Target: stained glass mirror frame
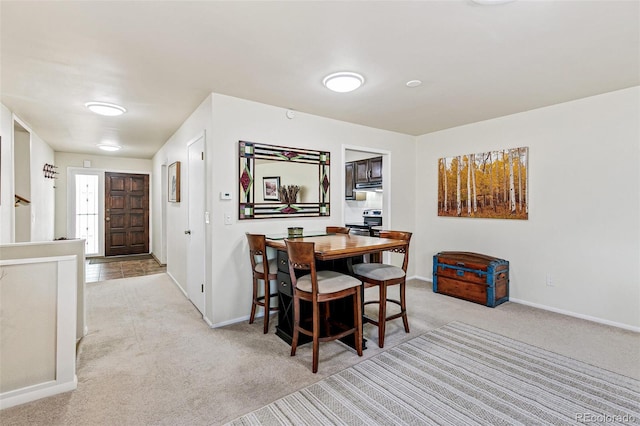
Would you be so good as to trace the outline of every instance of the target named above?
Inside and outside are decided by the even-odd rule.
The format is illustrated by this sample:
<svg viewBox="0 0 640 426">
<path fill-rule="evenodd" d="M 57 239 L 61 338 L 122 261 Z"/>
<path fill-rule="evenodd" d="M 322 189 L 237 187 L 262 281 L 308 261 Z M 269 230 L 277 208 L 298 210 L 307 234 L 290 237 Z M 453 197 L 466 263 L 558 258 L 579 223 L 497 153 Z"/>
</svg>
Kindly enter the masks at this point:
<svg viewBox="0 0 640 426">
<path fill-rule="evenodd" d="M 255 219 L 298 217 L 317 217 L 330 215 L 330 152 L 310 150 L 243 141 L 239 141 L 239 220 Z M 318 202 L 288 204 L 280 202 L 255 202 L 255 174 L 256 160 L 303 163 L 317 166 L 318 174 Z M 257 190 L 263 190 L 260 186 Z"/>
</svg>

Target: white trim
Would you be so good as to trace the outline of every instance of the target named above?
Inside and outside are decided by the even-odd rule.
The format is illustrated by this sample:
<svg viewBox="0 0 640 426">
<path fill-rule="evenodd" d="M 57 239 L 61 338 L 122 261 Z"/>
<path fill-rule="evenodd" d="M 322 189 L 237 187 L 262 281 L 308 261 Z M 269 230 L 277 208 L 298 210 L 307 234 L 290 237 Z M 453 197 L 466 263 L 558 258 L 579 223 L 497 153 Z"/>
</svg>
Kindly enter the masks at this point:
<svg viewBox="0 0 640 426">
<path fill-rule="evenodd" d="M 340 173 L 342 185 L 340 191 L 340 203 L 344 203 L 345 199 L 345 192 L 344 183 L 346 179 L 344 166 L 346 161 L 346 150 L 377 154 L 383 156 L 383 219 L 385 223 L 382 225 L 389 229 L 392 220 L 391 199 L 391 189 L 392 175 L 391 170 L 392 152 L 388 150 L 348 144 L 342 144 L 341 156 L 342 154 L 341 162 L 338 163 L 341 168 Z M 345 209 L 342 207 L 341 223 L 345 224 Z"/>
<path fill-rule="evenodd" d="M 4 260 L 0 261 L 0 265 L 23 265 L 53 262 L 57 262 L 56 339 L 56 363 L 55 380 L 28 386 L 6 392 L 0 394 L 0 409 L 6 408 L 63 392 L 77 389 L 76 362 L 77 281 L 77 268 L 78 256 L 74 255 L 61 256 Z"/>
<path fill-rule="evenodd" d="M 211 328 L 218 328 L 238 323 L 249 320 L 250 316 L 246 314 L 246 316 L 241 317 L 221 322 L 213 324 L 209 323 Z M 256 315 L 256 318 L 262 317 L 260 315 Z"/>
<path fill-rule="evenodd" d="M 633 326 L 600 318 L 573 312 L 527 301 L 510 297 L 509 300 L 511 302 L 528 306 L 543 310 L 573 317 L 589 321 L 611 326 L 640 333 L 640 327 Z M 413 276 L 406 279 L 417 279 L 433 283 L 432 278 L 428 278 L 417 276 Z"/>
<path fill-rule="evenodd" d="M 175 278 L 171 273 L 167 271 L 167 274 L 171 279 L 176 286 L 185 297 L 188 301 L 189 299 L 188 295 L 186 292 L 179 284 L 177 280 Z"/>
<path fill-rule="evenodd" d="M 214 328 L 214 326 L 212 322 L 205 316 L 203 316 L 203 319 L 207 325 L 211 328 Z"/>
<path fill-rule="evenodd" d="M 8 408 L 58 394 L 74 390 L 77 388 L 77 378 L 74 373 L 74 380 L 71 382 L 57 384 L 56 381 L 47 382 L 13 391 L 0 394 L 0 410 Z"/>
<path fill-rule="evenodd" d="M 589 321 L 611 326 L 635 332 L 640 332 L 640 327 L 633 326 L 600 318 L 573 312 L 531 302 L 519 299 L 509 298 L 510 302 L 516 303 L 536 308 L 577 318 Z"/>
</svg>

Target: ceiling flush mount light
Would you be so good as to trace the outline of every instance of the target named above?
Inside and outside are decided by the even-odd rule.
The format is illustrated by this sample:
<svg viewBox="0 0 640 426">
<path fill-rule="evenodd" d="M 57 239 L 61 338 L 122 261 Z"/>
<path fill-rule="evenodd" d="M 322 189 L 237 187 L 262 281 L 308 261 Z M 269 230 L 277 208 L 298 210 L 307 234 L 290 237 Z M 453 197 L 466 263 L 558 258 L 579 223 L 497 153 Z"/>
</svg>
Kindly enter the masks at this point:
<svg viewBox="0 0 640 426">
<path fill-rule="evenodd" d="M 419 86 L 422 84 L 422 81 L 418 80 L 411 80 L 406 83 L 406 86 L 411 88 Z"/>
<path fill-rule="evenodd" d="M 89 110 L 97 114 L 108 116 L 118 116 L 123 114 L 127 111 L 124 107 L 114 104 L 107 103 L 101 102 L 89 102 L 84 105 L 89 109 Z"/>
<path fill-rule="evenodd" d="M 332 91 L 342 93 L 350 92 L 357 89 L 364 84 L 364 78 L 362 75 L 352 72 L 338 72 L 326 76 L 323 80 L 323 85 Z"/>
<path fill-rule="evenodd" d="M 112 152 L 117 151 L 121 149 L 121 146 L 117 145 L 105 144 L 98 144 L 97 146 L 102 150 Z"/>
</svg>

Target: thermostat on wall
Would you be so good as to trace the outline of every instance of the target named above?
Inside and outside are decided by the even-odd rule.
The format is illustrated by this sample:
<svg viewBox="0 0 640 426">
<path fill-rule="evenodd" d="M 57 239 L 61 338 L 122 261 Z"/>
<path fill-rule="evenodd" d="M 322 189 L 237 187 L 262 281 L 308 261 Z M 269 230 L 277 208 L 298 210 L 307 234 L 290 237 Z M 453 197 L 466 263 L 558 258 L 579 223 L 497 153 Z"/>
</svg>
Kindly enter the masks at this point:
<svg viewBox="0 0 640 426">
<path fill-rule="evenodd" d="M 232 198 L 231 193 L 229 192 L 220 192 L 220 199 L 223 200 L 231 200 Z"/>
</svg>

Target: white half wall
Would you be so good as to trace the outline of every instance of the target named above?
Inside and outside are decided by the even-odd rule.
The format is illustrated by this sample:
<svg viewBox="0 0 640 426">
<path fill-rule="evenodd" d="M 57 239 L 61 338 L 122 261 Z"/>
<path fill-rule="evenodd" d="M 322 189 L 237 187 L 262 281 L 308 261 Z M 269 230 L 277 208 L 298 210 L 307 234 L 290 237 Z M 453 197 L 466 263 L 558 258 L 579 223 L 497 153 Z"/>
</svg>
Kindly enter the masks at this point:
<svg viewBox="0 0 640 426">
<path fill-rule="evenodd" d="M 417 157 L 416 230 L 418 235 L 413 248 L 418 254 L 416 275 L 432 277 L 432 256 L 439 251 L 454 250 L 478 252 L 510 260 L 511 298 L 528 304 L 640 331 L 640 87 L 635 87 L 500 118 L 424 135 L 417 138 Z M 460 218 L 442 218 L 437 216 L 437 158 L 521 146 L 529 146 L 530 209 L 528 221 Z M 547 286 L 547 275 L 551 276 L 553 286 Z"/>
</svg>

